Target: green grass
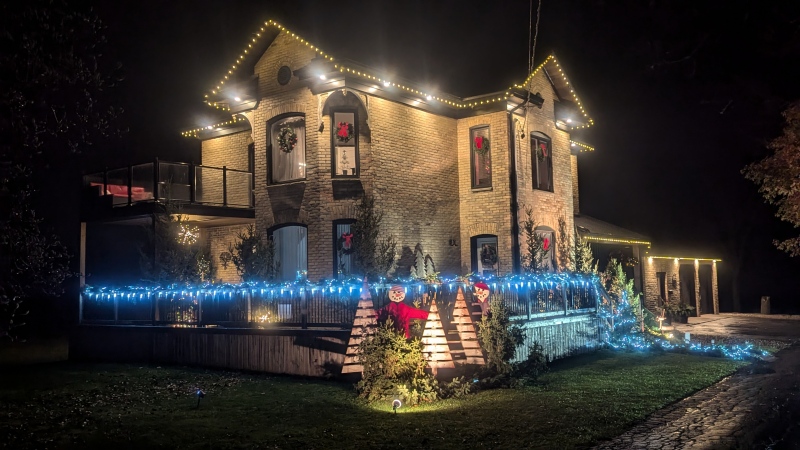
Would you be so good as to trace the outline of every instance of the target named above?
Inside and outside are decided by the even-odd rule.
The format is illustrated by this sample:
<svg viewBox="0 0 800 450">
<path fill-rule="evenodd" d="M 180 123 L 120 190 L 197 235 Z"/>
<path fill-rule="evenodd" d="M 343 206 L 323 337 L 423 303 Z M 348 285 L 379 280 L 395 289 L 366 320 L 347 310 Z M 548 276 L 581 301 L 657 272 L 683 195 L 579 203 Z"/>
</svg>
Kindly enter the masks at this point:
<svg viewBox="0 0 800 450">
<path fill-rule="evenodd" d="M 463 399 L 443 401 L 414 408 L 401 408 L 395 416 L 389 404 L 368 404 L 355 397 L 351 385 L 331 382 L 188 369 L 68 363 L 0 369 L 0 437 L 0 448 L 204 448 L 300 448 L 307 449 L 352 448 L 567 448 L 586 446 L 598 440 L 613 437 L 653 411 L 705 387 L 734 371 L 743 364 L 725 359 L 676 354 L 648 355 L 603 351 L 557 363 L 536 387 L 485 391 Z M 199 409 L 195 409 L 194 386 L 201 386 L 207 394 Z"/>
</svg>

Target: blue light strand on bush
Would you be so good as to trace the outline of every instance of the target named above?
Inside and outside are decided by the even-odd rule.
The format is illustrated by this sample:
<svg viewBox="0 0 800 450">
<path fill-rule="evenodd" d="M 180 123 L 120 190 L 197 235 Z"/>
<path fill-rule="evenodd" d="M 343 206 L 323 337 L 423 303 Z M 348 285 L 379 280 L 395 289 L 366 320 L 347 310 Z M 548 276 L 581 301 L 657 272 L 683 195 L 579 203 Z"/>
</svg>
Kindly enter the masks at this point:
<svg viewBox="0 0 800 450">
<path fill-rule="evenodd" d="M 602 307 L 598 312 L 599 316 L 608 320 L 609 325 L 604 331 L 604 341 L 612 349 L 619 350 L 649 352 L 656 351 L 686 352 L 694 354 L 710 356 L 721 356 L 735 360 L 749 360 L 771 355 L 768 351 L 756 348 L 752 343 L 729 345 L 693 343 L 674 343 L 665 338 L 647 335 L 641 332 L 638 327 L 639 323 L 633 314 L 630 304 L 624 292 L 623 297 L 617 305 L 617 312 Z"/>
</svg>

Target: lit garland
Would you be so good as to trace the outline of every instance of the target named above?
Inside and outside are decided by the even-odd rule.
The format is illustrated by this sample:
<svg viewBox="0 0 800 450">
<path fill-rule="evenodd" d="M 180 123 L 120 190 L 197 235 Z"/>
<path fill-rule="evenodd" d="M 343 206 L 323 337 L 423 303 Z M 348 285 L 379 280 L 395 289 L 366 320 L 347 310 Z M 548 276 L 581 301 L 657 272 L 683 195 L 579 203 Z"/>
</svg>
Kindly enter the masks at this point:
<svg viewBox="0 0 800 450">
<path fill-rule="evenodd" d="M 373 75 L 361 70 L 337 64 L 333 67 L 340 72 L 353 74 L 381 84 L 385 87 L 395 87 L 420 96 L 419 102 L 435 100 L 456 108 L 472 108 L 507 100 L 510 96 L 510 87 L 503 95 L 491 94 L 481 96 L 471 102 L 455 101 L 418 90 L 414 88 L 393 82 L 390 80 Z M 268 20 L 242 50 L 235 62 L 214 88 L 211 89 L 211 94 L 217 94 L 242 63 L 251 53 L 253 47 L 262 37 L 262 33 L 266 31 L 266 27 L 273 27 L 302 43 L 330 62 L 334 61 L 333 57 L 273 20 Z M 588 121 L 587 125 L 571 128 L 574 129 L 587 128 L 595 123 L 588 115 L 568 79 L 554 56 L 550 55 L 532 72 L 521 85 L 515 84 L 514 87 L 521 88 L 529 84 L 532 79 L 548 62 L 552 61 L 559 73 L 549 73 L 550 76 L 560 76 L 569 88 L 575 102 L 583 115 Z M 217 103 L 206 100 L 208 105 L 223 109 L 230 108 L 220 107 Z M 206 94 L 204 98 L 208 99 L 210 95 Z"/>
</svg>

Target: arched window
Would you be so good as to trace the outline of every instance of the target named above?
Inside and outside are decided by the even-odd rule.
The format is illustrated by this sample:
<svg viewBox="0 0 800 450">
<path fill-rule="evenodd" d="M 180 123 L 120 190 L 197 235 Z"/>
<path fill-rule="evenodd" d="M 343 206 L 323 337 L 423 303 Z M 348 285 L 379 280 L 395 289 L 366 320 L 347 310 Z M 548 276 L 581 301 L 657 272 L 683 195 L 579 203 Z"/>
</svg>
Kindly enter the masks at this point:
<svg viewBox="0 0 800 450">
<path fill-rule="evenodd" d="M 556 267 L 555 256 L 555 247 L 556 249 L 555 233 L 552 228 L 545 226 L 539 226 L 534 230 L 542 239 L 542 248 L 543 254 L 542 261 L 543 269 L 549 272 L 554 272 Z"/>
<path fill-rule="evenodd" d="M 306 225 L 298 224 L 285 224 L 274 227 L 269 230 L 269 235 L 273 240 L 275 247 L 275 257 L 276 261 L 279 265 L 277 279 L 279 281 L 293 281 L 299 278 L 306 278 L 308 268 L 307 259 L 307 229 Z"/>
<path fill-rule="evenodd" d="M 552 192 L 553 188 L 552 148 L 551 141 L 549 137 L 539 132 L 531 132 L 531 138 L 532 182 L 533 188 Z"/>
<path fill-rule="evenodd" d="M 306 172 L 305 117 L 302 113 L 290 113 L 277 116 L 268 123 L 269 134 L 268 139 L 268 170 L 268 182 L 272 184 L 306 179 Z"/>
</svg>

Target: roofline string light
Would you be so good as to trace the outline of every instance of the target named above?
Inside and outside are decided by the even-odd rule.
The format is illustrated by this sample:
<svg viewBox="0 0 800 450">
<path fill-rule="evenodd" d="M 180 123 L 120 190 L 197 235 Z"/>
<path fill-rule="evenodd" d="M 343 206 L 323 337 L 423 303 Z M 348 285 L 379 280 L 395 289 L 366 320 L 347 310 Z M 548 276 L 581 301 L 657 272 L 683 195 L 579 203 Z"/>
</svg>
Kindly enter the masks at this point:
<svg viewBox="0 0 800 450">
<path fill-rule="evenodd" d="M 584 152 L 593 151 L 595 150 L 595 148 L 583 143 L 571 140 L 569 141 L 571 146 L 576 146 L 580 147 L 580 152 Z"/>
<path fill-rule="evenodd" d="M 181 134 L 185 137 L 196 137 L 199 132 L 207 130 L 212 130 L 216 128 L 234 124 L 247 121 L 247 119 L 234 116 L 231 120 L 224 122 L 212 125 L 197 128 L 190 130 L 183 131 Z"/>
<path fill-rule="evenodd" d="M 631 244 L 638 245 L 645 245 L 649 246 L 652 244 L 648 241 L 626 239 L 610 238 L 595 236 L 586 236 L 582 239 L 589 241 L 613 243 Z"/>
<path fill-rule="evenodd" d="M 713 263 L 722 262 L 722 260 L 718 258 L 705 258 L 683 257 L 661 256 L 648 256 L 649 260 L 656 259 L 663 259 L 679 261 L 681 260 L 701 261 L 709 261 Z"/>
<path fill-rule="evenodd" d="M 432 94 L 419 91 L 413 88 L 398 84 L 363 71 L 337 64 L 333 67 L 343 73 L 345 72 L 353 74 L 381 83 L 386 87 L 397 87 L 420 96 L 430 101 L 435 100 L 456 108 L 473 108 L 507 100 L 510 96 L 510 88 L 501 96 L 493 97 L 497 94 L 486 95 L 484 100 L 477 100 L 467 103 L 454 101 L 436 96 Z M 233 75 L 247 56 L 249 52 L 262 36 L 262 32 L 266 31 L 266 27 L 272 26 L 294 38 L 308 47 L 327 60 L 333 62 L 334 58 L 295 33 L 273 20 L 268 20 L 247 44 L 235 62 L 215 87 L 211 89 L 211 94 L 217 94 L 222 88 L 226 80 Z M 527 84 L 532 78 L 551 58 L 558 68 L 559 74 L 569 86 L 576 103 L 588 121 L 588 125 L 573 127 L 573 129 L 586 128 L 595 122 L 587 115 L 582 105 L 554 56 L 552 54 L 530 74 L 523 84 Z M 206 103 L 219 109 L 227 108 L 207 100 L 210 95 L 206 94 Z M 518 84 L 514 87 L 523 87 Z"/>
</svg>

